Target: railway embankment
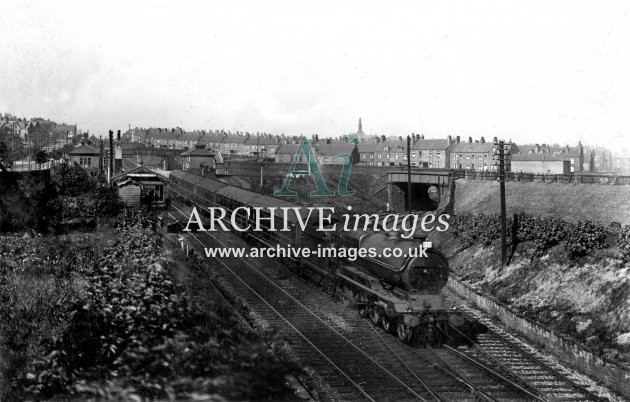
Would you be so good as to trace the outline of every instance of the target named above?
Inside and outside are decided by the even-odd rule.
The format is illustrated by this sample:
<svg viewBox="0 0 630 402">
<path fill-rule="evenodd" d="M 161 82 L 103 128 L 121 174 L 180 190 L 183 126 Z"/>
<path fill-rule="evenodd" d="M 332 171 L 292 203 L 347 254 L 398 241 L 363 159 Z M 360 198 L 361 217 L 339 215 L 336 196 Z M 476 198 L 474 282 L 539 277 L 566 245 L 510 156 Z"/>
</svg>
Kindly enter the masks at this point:
<svg viewBox="0 0 630 402">
<path fill-rule="evenodd" d="M 522 183 L 507 183 L 508 229 L 508 266 L 501 269 L 497 216 L 499 212 L 498 183 L 457 180 L 455 195 L 455 215 L 464 218 L 445 233 L 433 233 L 435 243 L 449 259 L 453 275 L 462 282 L 453 281 L 455 291 L 482 309 L 546 348 L 564 362 L 594 376 L 628 395 L 630 374 L 630 264 L 625 241 L 627 237 L 625 226 L 630 223 L 629 186 Z M 520 214 L 516 226 L 516 233 L 511 230 L 516 212 Z"/>
<path fill-rule="evenodd" d="M 508 216 L 521 211 L 535 215 L 552 216 L 570 221 L 575 221 L 588 219 L 606 225 L 612 222 L 618 222 L 623 225 L 630 224 L 630 186 L 626 185 L 558 183 L 512 182 L 506 182 L 506 204 Z M 499 182 L 495 181 L 457 179 L 455 183 L 455 192 L 454 209 L 456 213 L 478 213 L 491 214 L 500 212 Z M 445 206 L 449 201 L 447 193 L 441 201 L 441 205 Z"/>
</svg>

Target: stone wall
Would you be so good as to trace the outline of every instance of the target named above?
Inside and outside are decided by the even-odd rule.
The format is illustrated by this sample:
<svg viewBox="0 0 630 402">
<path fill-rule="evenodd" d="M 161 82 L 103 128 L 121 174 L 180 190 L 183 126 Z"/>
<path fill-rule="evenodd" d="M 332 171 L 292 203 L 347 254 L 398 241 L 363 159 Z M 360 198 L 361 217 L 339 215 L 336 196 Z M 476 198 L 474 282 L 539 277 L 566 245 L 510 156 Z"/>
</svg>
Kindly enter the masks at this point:
<svg viewBox="0 0 630 402">
<path fill-rule="evenodd" d="M 572 340 L 565 336 L 545 329 L 538 324 L 522 317 L 505 305 L 472 289 L 454 278 L 449 278 L 449 288 L 487 313 L 497 318 L 505 325 L 524 335 L 528 338 L 545 345 L 545 350 L 556 357 L 565 364 L 601 381 L 608 386 L 622 393 L 625 397 L 630 398 L 630 371 L 618 364 L 601 358 L 577 344 Z"/>
</svg>

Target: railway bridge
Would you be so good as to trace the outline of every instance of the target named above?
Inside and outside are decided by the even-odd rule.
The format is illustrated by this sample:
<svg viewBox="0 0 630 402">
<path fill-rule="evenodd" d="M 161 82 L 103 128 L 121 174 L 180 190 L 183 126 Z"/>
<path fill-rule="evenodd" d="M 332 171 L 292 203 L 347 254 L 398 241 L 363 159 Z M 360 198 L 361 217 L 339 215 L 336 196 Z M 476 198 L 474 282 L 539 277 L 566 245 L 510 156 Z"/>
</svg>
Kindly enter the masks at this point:
<svg viewBox="0 0 630 402">
<path fill-rule="evenodd" d="M 463 172 L 449 169 L 420 169 L 416 168 L 411 170 L 411 175 L 410 179 L 406 170 L 391 171 L 387 173 L 387 180 L 388 202 L 392 206 L 392 187 L 396 186 L 404 193 L 404 209 L 409 210 L 408 199 L 408 192 L 411 191 L 411 210 L 433 210 L 437 209 L 441 197 L 448 191 L 455 188 L 451 184 L 454 180 L 463 176 Z"/>
</svg>

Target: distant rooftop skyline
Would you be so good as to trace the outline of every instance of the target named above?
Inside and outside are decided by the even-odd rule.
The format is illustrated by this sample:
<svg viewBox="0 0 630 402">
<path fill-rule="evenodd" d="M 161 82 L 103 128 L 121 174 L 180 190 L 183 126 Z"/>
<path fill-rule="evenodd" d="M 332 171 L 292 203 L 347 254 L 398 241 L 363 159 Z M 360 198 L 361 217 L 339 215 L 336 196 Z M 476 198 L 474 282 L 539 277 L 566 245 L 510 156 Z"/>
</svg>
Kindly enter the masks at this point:
<svg viewBox="0 0 630 402">
<path fill-rule="evenodd" d="M 448 135 L 511 139 L 518 143 L 560 143 L 630 147 L 630 28 L 629 3 L 622 1 L 477 1 L 429 2 L 291 1 L 287 0 L 215 2 L 184 1 L 28 1 L 8 0 L 2 4 L 0 39 L 5 57 L 0 65 L 0 110 L 27 117 L 39 116 L 73 124 L 98 135 L 130 126 L 150 126 L 271 132 L 276 134 L 336 136 L 356 131 L 359 116 L 365 135 L 405 136 L 414 132 L 429 138 L 444 138 Z"/>
</svg>

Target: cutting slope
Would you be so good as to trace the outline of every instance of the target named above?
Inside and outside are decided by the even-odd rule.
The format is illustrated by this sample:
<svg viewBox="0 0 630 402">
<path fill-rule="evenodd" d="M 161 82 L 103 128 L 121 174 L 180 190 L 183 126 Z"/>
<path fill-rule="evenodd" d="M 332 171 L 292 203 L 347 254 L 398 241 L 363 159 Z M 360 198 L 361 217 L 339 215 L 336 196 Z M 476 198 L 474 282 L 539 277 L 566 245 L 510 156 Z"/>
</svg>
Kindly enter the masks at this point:
<svg viewBox="0 0 630 402">
<path fill-rule="evenodd" d="M 507 182 L 506 187 L 506 202 L 508 216 L 521 210 L 536 215 L 544 215 L 549 214 L 572 221 L 589 219 L 607 225 L 611 222 L 619 222 L 623 224 L 630 224 L 630 186 L 624 185 L 619 186 L 587 184 L 537 183 Z M 485 181 L 458 179 L 456 183 L 455 202 L 455 212 L 459 213 L 466 212 L 491 214 L 500 212 L 499 183 L 494 181 Z M 448 201 L 448 197 L 442 200 L 442 208 Z"/>
</svg>

